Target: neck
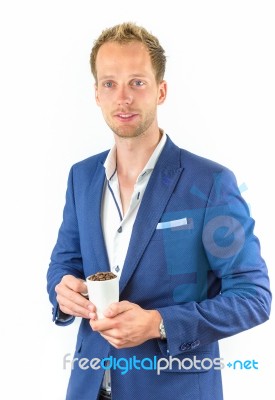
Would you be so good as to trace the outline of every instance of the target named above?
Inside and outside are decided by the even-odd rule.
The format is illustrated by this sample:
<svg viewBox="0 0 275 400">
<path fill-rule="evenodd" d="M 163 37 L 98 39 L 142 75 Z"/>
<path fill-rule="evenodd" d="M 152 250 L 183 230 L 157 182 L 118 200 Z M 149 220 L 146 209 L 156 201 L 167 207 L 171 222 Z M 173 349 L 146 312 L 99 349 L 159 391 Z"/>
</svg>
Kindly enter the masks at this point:
<svg viewBox="0 0 275 400">
<path fill-rule="evenodd" d="M 162 136 L 162 132 L 160 129 L 156 129 L 154 133 L 146 134 L 133 138 L 126 139 L 117 137 L 116 136 L 117 157 L 117 171 L 118 175 L 135 181 L 137 177 L 143 169 L 146 164 L 160 141 Z"/>
</svg>

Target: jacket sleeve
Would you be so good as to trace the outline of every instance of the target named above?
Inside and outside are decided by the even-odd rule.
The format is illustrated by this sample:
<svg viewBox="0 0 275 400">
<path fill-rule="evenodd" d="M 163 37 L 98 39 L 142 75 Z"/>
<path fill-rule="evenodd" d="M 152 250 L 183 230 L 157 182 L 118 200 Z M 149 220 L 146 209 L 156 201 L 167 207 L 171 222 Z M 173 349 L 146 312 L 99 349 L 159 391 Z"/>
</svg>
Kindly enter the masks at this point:
<svg viewBox="0 0 275 400">
<path fill-rule="evenodd" d="M 52 312 L 53 314 L 53 321 L 59 325 L 67 325 L 73 321 L 74 317 L 66 315 L 59 310 L 56 298 L 55 286 L 59 283 L 64 275 L 72 275 L 78 278 L 84 279 L 83 274 L 78 224 L 75 206 L 73 180 L 73 167 L 72 167 L 69 174 L 66 196 L 66 201 L 63 213 L 63 221 L 59 230 L 57 241 L 52 253 L 49 268 L 47 274 L 47 288 L 50 300 L 53 306 Z"/>
<path fill-rule="evenodd" d="M 253 234 L 254 220 L 250 217 L 247 205 L 240 193 L 234 176 L 228 169 L 217 176 L 210 193 L 204 213 L 204 225 L 202 230 L 201 239 L 206 257 L 209 263 L 205 285 L 206 288 L 211 278 L 219 283 L 219 289 L 212 295 L 205 290 L 206 294 L 202 301 L 192 301 L 158 309 L 163 318 L 168 342 L 159 342 L 161 350 L 164 354 L 176 355 L 236 334 L 251 328 L 268 320 L 271 306 L 271 295 L 267 268 L 265 262 L 261 256 L 259 239 Z M 198 270 L 205 267 L 197 266 Z"/>
</svg>

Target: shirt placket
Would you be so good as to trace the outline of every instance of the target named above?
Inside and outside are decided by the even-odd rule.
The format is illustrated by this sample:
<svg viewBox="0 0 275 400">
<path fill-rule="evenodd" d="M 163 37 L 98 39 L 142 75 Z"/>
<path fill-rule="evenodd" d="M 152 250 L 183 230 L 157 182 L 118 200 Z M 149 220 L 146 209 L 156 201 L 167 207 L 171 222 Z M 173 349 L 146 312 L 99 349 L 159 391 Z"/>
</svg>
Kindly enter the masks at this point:
<svg viewBox="0 0 275 400">
<path fill-rule="evenodd" d="M 120 223 L 116 230 L 114 237 L 113 246 L 113 258 L 111 268 L 112 272 L 119 276 L 121 275 L 122 267 L 124 263 L 131 235 L 132 225 L 130 222 L 136 209 L 139 205 L 142 197 L 142 189 L 141 180 L 137 179 L 131 199 L 130 203 L 129 208 L 124 216 L 122 216 L 122 207 L 121 203 L 119 190 L 117 176 L 116 179 L 112 181 L 113 187 L 113 198 L 117 206 L 117 211 L 121 217 Z"/>
</svg>

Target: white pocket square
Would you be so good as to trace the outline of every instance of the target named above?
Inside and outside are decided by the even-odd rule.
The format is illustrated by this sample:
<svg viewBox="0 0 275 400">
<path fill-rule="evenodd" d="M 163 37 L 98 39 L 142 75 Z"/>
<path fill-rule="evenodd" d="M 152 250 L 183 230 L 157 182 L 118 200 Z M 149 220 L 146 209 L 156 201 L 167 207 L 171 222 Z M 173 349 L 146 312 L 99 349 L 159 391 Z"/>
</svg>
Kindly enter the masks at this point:
<svg viewBox="0 0 275 400">
<path fill-rule="evenodd" d="M 159 222 L 157 225 L 156 229 L 167 229 L 176 228 L 187 224 L 188 223 L 187 218 L 183 218 L 181 219 L 168 221 L 166 222 Z"/>
</svg>

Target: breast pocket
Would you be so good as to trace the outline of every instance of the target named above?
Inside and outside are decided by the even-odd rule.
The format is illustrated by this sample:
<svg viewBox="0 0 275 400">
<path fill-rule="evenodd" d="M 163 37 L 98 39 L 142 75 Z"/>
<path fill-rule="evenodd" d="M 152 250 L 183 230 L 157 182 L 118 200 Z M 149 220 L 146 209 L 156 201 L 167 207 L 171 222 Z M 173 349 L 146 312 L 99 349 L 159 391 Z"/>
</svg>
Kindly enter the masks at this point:
<svg viewBox="0 0 275 400">
<path fill-rule="evenodd" d="M 193 228 L 193 219 L 191 218 L 183 217 L 185 218 L 180 218 L 166 221 L 160 222 L 157 225 L 156 229 L 159 230 L 167 230 L 171 232 L 177 231 L 180 230 L 189 230 Z"/>
<path fill-rule="evenodd" d="M 166 221 L 162 221 L 158 223 L 155 231 L 153 236 L 151 240 L 166 240 L 164 241 L 173 240 L 177 240 L 184 236 L 192 234 L 193 228 L 194 226 L 192 218 L 188 218 L 184 217 L 185 218 L 180 218 Z"/>
</svg>

